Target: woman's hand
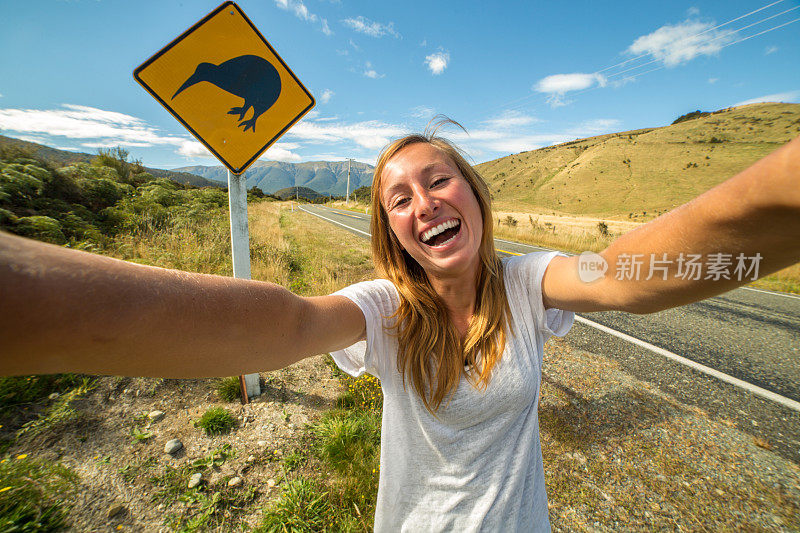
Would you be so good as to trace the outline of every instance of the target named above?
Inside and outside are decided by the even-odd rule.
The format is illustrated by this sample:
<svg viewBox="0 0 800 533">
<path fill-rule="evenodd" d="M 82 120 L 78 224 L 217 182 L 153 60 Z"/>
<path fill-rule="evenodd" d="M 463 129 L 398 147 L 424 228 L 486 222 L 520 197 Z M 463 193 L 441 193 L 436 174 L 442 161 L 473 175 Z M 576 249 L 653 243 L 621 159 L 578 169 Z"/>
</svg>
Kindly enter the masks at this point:
<svg viewBox="0 0 800 533">
<path fill-rule="evenodd" d="M 585 269 L 591 258 L 578 256 L 554 258 L 544 275 L 542 289 L 545 306 L 576 311 L 620 310 L 637 313 L 649 313 L 701 300 L 728 291 L 752 281 L 752 270 L 746 275 L 735 271 L 740 255 L 748 268 L 757 263 L 759 277 L 772 273 L 800 261 L 800 138 L 797 138 L 740 173 L 687 203 L 620 237 L 593 259 L 596 265 L 607 264 L 605 275 L 596 281 L 583 282 L 590 277 Z M 703 267 L 698 280 L 695 272 L 687 272 L 689 256 L 699 256 Z M 715 262 L 719 265 L 728 262 L 727 279 L 709 269 L 708 265 Z"/>
<path fill-rule="evenodd" d="M 301 298 L 274 284 L 144 266 L 42 243 L 0 232 L 0 375 L 39 374 L 66 372 L 136 376 L 181 377 L 214 377 L 278 369 L 311 355 L 345 347 L 364 337 L 364 317 L 356 305 L 342 296 Z"/>
</svg>

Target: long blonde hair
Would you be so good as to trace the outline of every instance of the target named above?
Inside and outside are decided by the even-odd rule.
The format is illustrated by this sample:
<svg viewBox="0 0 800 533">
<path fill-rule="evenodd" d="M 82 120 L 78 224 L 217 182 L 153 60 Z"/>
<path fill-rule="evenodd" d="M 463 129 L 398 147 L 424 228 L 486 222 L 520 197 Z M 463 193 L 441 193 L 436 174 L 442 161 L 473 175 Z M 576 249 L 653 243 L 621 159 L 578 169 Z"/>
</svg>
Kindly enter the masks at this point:
<svg viewBox="0 0 800 533">
<path fill-rule="evenodd" d="M 371 243 L 373 259 L 379 274 L 393 282 L 400 295 L 400 305 L 394 316 L 399 346 L 397 368 L 403 377 L 403 385 L 409 379 L 428 410 L 434 414 L 448 394 L 456 389 L 463 372 L 474 386 L 484 391 L 490 380 L 492 369 L 502 356 L 506 341 L 506 326 L 510 316 L 503 278 L 503 268 L 494 248 L 490 193 L 486 184 L 453 144 L 435 134 L 443 122 L 460 125 L 448 119 L 438 123 L 432 131 L 409 135 L 394 141 L 382 150 L 375 169 L 371 193 Z M 462 342 L 443 302 L 431 285 L 423 268 L 404 250 L 389 224 L 388 217 L 381 201 L 381 176 L 388 161 L 405 147 L 417 143 L 426 143 L 444 152 L 453 162 L 469 184 L 479 204 L 483 220 L 482 238 L 479 250 L 480 262 L 477 279 L 475 309 L 465 337 Z M 465 371 L 465 364 L 470 365 L 470 371 Z"/>
</svg>

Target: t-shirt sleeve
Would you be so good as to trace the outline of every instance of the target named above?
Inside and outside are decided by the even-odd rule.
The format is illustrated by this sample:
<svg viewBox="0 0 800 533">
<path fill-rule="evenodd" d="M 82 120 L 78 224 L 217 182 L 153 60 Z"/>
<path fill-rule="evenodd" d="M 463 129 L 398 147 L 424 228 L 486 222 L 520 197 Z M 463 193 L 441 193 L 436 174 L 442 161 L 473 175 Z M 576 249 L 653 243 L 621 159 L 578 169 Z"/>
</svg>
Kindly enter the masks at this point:
<svg viewBox="0 0 800 533">
<path fill-rule="evenodd" d="M 574 312 L 553 308 L 545 310 L 542 293 L 542 280 L 547 267 L 555 256 L 567 256 L 560 252 L 554 251 L 552 252 L 536 252 L 513 258 L 509 261 L 508 275 L 517 278 L 513 281 L 518 282 L 524 289 L 536 321 L 537 329 L 543 337 L 545 342 L 550 335 L 563 336 L 570 330 L 574 320 Z"/>
<path fill-rule="evenodd" d="M 400 300 L 393 284 L 387 280 L 380 279 L 354 284 L 334 293 L 348 298 L 360 308 L 365 318 L 366 330 L 366 340 L 358 342 L 344 349 L 330 352 L 338 367 L 351 376 L 357 377 L 366 372 L 378 377 L 384 374 L 390 359 L 395 354 L 391 353 L 390 337 L 386 330 Z"/>
</svg>

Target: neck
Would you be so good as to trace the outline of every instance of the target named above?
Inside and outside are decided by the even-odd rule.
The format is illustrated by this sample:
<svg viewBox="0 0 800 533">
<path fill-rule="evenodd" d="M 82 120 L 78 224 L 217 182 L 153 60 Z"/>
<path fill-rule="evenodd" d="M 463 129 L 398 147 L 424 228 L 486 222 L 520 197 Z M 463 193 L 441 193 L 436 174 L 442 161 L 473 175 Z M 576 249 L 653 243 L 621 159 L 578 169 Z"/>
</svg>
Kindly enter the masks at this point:
<svg viewBox="0 0 800 533">
<path fill-rule="evenodd" d="M 466 336 L 470 321 L 475 310 L 475 303 L 477 291 L 477 286 L 478 263 L 463 273 L 453 276 L 433 276 L 429 275 L 431 286 L 441 299 L 448 311 L 450 317 L 462 338 Z"/>
</svg>

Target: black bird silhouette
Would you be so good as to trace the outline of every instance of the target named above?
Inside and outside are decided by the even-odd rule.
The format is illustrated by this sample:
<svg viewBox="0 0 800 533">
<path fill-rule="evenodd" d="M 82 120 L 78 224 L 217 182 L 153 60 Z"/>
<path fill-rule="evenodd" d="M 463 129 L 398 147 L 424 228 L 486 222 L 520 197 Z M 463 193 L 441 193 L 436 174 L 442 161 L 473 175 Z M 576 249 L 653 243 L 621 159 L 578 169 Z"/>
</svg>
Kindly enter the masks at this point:
<svg viewBox="0 0 800 533">
<path fill-rule="evenodd" d="M 203 81 L 211 83 L 221 89 L 244 99 L 243 106 L 231 108 L 228 114 L 238 115 L 239 126 L 243 126 L 245 131 L 251 129 L 255 133 L 256 120 L 276 102 L 281 92 L 281 82 L 279 73 L 271 63 L 261 57 L 253 55 L 243 55 L 226 61 L 218 65 L 206 62 L 201 63 L 197 66 L 193 75 L 187 79 L 175 93 L 172 99 L 189 87 Z M 250 108 L 254 108 L 252 119 L 243 120 Z"/>
</svg>

